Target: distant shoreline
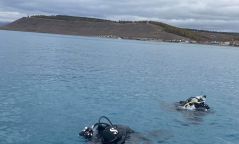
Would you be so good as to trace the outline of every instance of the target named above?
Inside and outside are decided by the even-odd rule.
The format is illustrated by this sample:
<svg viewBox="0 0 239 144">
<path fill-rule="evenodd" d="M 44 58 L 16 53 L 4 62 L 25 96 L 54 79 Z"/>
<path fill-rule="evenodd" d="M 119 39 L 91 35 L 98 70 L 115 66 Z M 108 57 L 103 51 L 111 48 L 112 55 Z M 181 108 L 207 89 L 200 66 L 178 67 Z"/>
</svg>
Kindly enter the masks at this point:
<svg viewBox="0 0 239 144">
<path fill-rule="evenodd" d="M 158 41 L 176 43 L 204 44 L 210 45 L 229 46 L 239 46 L 239 33 L 235 33 L 215 32 L 196 30 L 179 28 L 165 24 L 160 22 L 150 21 L 113 21 L 100 19 L 80 17 L 64 16 L 60 15 L 54 16 L 43 16 L 41 15 L 39 16 L 23 17 L 9 24 L 0 27 L 1 30 L 6 30 L 28 32 L 48 33 L 55 34 L 69 35 L 97 37 L 120 39 L 138 40 L 145 41 Z"/>
<path fill-rule="evenodd" d="M 118 40 L 127 40 L 131 41 L 130 40 L 136 41 L 153 42 L 157 43 L 158 42 L 168 43 L 181 44 L 189 44 L 204 45 L 213 46 L 224 47 L 228 46 L 226 47 L 233 47 L 237 48 L 239 46 L 225 45 L 219 45 L 213 44 L 197 43 L 193 43 L 177 42 L 170 42 L 159 40 L 148 40 L 132 39 L 118 39 Z M 103 37 L 95 36 L 91 36 L 77 35 L 61 34 L 55 33 L 39 32 L 24 31 L 10 30 L 6 30 L 0 29 L 0 31 L 18 32 L 28 33 L 49 34 L 55 35 L 68 36 L 76 36 L 88 38 L 93 38 L 112 39 L 117 40 L 116 38 Z"/>
</svg>

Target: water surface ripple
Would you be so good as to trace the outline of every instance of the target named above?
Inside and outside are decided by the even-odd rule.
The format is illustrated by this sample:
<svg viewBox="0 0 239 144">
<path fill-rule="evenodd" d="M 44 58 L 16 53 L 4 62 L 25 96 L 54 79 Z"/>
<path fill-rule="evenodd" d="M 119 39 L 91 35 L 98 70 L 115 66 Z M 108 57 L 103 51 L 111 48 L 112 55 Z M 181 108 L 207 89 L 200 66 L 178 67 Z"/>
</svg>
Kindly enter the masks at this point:
<svg viewBox="0 0 239 144">
<path fill-rule="evenodd" d="M 100 115 L 106 115 L 115 123 L 126 124 L 141 134 L 145 139 L 147 143 L 158 143 L 173 144 L 177 143 L 190 144 L 236 144 L 239 140 L 239 88 L 239 49 L 230 47 L 220 47 L 204 45 L 176 44 L 106 39 L 56 35 L 4 31 L 0 31 L 0 144 L 85 144 L 84 140 L 78 137 L 78 132 L 86 125 L 94 124 Z M 208 94 L 207 103 L 212 107 L 213 111 L 207 114 L 203 113 L 181 112 L 176 111 L 173 106 L 175 102 L 201 93 Z M 143 143 L 142 139 L 134 137 L 126 143 Z"/>
</svg>

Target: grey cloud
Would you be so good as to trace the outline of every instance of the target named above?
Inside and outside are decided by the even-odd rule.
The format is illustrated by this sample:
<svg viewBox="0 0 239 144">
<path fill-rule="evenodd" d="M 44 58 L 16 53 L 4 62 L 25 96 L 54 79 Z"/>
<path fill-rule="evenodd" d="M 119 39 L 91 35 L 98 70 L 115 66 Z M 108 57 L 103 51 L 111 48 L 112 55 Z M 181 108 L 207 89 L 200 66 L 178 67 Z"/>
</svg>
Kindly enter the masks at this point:
<svg viewBox="0 0 239 144">
<path fill-rule="evenodd" d="M 8 20 L 13 20 L 19 17 L 24 15 L 43 14 L 62 14 L 80 16 L 85 16 L 118 20 L 156 20 L 166 22 L 177 26 L 195 28 L 199 29 L 218 30 L 224 31 L 226 30 L 235 31 L 239 31 L 238 25 L 239 15 L 239 1 L 237 0 L 217 0 L 171 0 L 121 0 L 117 1 L 113 0 L 33 0 L 29 1 L 25 0 L 0 0 L 0 21 L 6 19 L 7 16 L 9 16 Z M 7 14 L 11 11 L 12 13 L 11 15 Z M 12 15 L 15 13 L 17 15 Z"/>
</svg>

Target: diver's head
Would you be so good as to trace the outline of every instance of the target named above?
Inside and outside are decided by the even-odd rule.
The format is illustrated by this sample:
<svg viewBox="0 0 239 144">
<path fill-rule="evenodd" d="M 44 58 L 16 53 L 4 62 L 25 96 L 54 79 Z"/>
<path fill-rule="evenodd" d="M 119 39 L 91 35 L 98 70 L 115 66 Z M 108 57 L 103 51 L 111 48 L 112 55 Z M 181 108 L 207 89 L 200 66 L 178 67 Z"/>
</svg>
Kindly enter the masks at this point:
<svg viewBox="0 0 239 144">
<path fill-rule="evenodd" d="M 117 131 L 117 127 L 106 127 L 104 131 L 102 133 L 102 143 L 106 144 L 107 143 L 114 143 L 118 141 L 121 137 L 118 130 Z"/>
<path fill-rule="evenodd" d="M 85 137 L 83 138 L 90 139 L 93 135 L 93 129 L 89 127 L 85 127 L 79 134 L 79 135 Z"/>
<path fill-rule="evenodd" d="M 203 94 L 202 99 L 205 103 L 206 100 L 206 97 L 208 96 L 204 95 Z"/>
</svg>

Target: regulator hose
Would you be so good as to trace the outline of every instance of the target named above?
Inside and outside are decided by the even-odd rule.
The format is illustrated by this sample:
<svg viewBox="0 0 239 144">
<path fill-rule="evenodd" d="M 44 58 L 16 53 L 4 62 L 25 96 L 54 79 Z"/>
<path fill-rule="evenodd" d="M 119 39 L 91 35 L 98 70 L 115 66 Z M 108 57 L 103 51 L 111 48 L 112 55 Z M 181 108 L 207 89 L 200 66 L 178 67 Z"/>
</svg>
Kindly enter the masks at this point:
<svg viewBox="0 0 239 144">
<path fill-rule="evenodd" d="M 98 123 L 102 123 L 101 122 L 102 119 L 106 119 L 109 123 L 112 127 L 113 126 L 112 122 L 109 120 L 110 119 L 105 116 L 101 116 L 98 121 Z"/>
<path fill-rule="evenodd" d="M 102 126 L 103 125 L 113 127 L 113 126 L 112 122 L 109 120 L 110 119 L 105 116 L 101 116 L 98 121 L 98 123 L 95 123 L 93 126 L 94 129 L 96 126 Z M 105 122 L 101 122 L 102 119 L 106 119 L 108 122 L 109 123 Z"/>
</svg>

